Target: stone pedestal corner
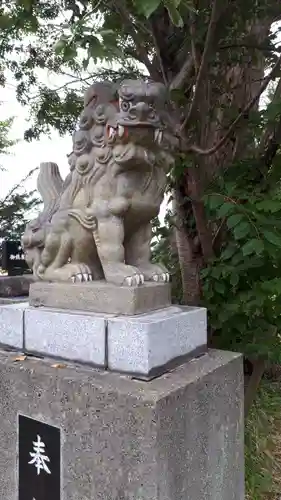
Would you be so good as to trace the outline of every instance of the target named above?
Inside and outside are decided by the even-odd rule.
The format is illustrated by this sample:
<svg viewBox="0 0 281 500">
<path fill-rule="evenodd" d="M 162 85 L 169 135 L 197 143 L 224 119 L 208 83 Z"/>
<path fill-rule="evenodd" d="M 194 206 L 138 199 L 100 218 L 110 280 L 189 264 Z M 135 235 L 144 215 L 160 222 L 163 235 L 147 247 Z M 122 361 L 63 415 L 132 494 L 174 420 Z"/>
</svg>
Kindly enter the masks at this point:
<svg viewBox="0 0 281 500">
<path fill-rule="evenodd" d="M 143 376 L 155 376 L 182 362 L 184 358 L 194 358 L 206 352 L 207 338 L 207 320 L 206 309 L 202 308 L 172 306 L 165 309 L 151 313 L 130 317 L 114 317 L 108 319 L 108 369 Z"/>
<path fill-rule="evenodd" d="M 21 350 L 24 348 L 24 312 L 29 305 L 28 302 L 15 302 L 13 303 L 5 303 L 0 305 L 0 345 Z"/>
</svg>

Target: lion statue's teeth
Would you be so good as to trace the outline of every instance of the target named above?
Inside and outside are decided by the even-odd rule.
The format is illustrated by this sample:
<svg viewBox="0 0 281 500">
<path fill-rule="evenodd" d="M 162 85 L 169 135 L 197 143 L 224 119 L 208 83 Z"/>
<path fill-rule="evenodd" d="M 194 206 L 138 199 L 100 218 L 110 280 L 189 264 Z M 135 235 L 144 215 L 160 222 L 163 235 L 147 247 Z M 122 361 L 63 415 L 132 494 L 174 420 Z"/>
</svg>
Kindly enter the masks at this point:
<svg viewBox="0 0 281 500">
<path fill-rule="evenodd" d="M 121 139 L 123 137 L 125 133 L 125 129 L 122 125 L 118 125 L 118 134 Z"/>
<path fill-rule="evenodd" d="M 163 131 L 160 129 L 155 129 L 154 136 L 154 140 L 157 144 L 161 145 L 163 137 Z"/>
<path fill-rule="evenodd" d="M 109 134 L 108 135 L 109 139 L 113 138 L 114 137 L 116 133 L 114 128 L 110 126 L 108 130 Z"/>
</svg>

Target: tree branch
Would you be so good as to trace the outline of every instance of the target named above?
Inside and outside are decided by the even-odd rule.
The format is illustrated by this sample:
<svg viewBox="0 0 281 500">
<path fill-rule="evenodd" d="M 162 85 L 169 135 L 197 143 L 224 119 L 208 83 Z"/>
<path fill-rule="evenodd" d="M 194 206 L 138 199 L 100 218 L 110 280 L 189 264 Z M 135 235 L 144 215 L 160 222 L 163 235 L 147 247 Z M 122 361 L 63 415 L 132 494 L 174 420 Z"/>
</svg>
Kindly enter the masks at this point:
<svg viewBox="0 0 281 500">
<path fill-rule="evenodd" d="M 254 50 L 258 50 L 264 52 L 274 53 L 281 52 L 281 47 L 275 46 L 276 47 L 271 47 L 253 44 L 245 43 L 236 43 L 238 44 L 220 45 L 218 47 L 219 50 L 224 50 L 240 48 L 250 49 Z"/>
<path fill-rule="evenodd" d="M 205 156 L 211 155 L 217 152 L 228 140 L 231 136 L 235 129 L 238 124 L 258 101 L 261 95 L 266 89 L 269 84 L 276 76 L 280 68 L 281 64 L 281 56 L 280 56 L 271 71 L 268 76 L 264 78 L 262 85 L 257 93 L 249 102 L 233 122 L 224 136 L 214 146 L 206 150 L 201 149 L 200 147 L 195 145 L 191 145 L 186 147 L 183 146 L 183 151 L 186 153 L 192 152 L 200 155 Z"/>
<path fill-rule="evenodd" d="M 195 39 L 196 35 L 195 22 L 194 14 L 191 10 L 190 15 L 190 28 L 191 44 L 191 48 L 192 56 L 194 64 L 196 76 L 197 75 L 200 67 L 200 63 L 198 57 L 198 56 Z"/>
<path fill-rule="evenodd" d="M 194 66 L 193 62 L 192 57 L 190 54 L 184 63 L 181 69 L 178 73 L 173 79 L 170 84 L 170 91 L 175 90 L 181 89 L 183 86 L 186 80 L 188 80 L 192 75 L 194 70 Z"/>
<path fill-rule="evenodd" d="M 159 46 L 156 35 L 154 29 L 152 21 L 151 24 L 151 32 L 155 48 L 156 55 L 158 60 L 162 76 L 164 84 L 168 87 L 168 83 L 164 67 L 163 61 L 161 55 Z"/>
<path fill-rule="evenodd" d="M 266 361 L 263 359 L 258 359 L 253 362 L 253 372 L 251 376 L 247 387 L 245 391 L 245 410 L 244 408 L 245 419 L 248 416 L 252 405 L 254 401 L 266 367 Z"/>
<path fill-rule="evenodd" d="M 209 260 L 213 258 L 214 254 L 212 242 L 212 232 L 210 227 L 209 227 L 204 204 L 200 193 L 201 189 L 199 173 L 195 166 L 190 167 L 186 173 L 187 184 L 187 188 L 186 195 L 190 197 L 198 235 L 199 239 L 201 245 L 204 262 L 208 262 Z"/>
<path fill-rule="evenodd" d="M 21 188 L 24 183 L 30 178 L 31 178 L 34 173 L 38 170 L 38 167 L 32 169 L 20 182 L 13 186 L 4 198 L 4 199 L 0 201 L 1 206 L 4 206 L 15 192 L 20 188 Z"/>
<path fill-rule="evenodd" d="M 273 142 L 276 137 L 276 133 L 278 128 L 278 125 L 276 128 L 276 122 L 272 123 L 272 121 L 269 121 L 264 131 L 260 142 L 259 149 L 260 156 L 265 157 L 266 155 L 266 150 L 267 152 L 272 149 L 270 148 L 273 146 Z M 279 78 L 279 80 L 275 90 L 274 95 L 272 99 L 271 104 L 273 104 L 280 99 L 281 95 L 281 78 Z M 280 123 L 280 119 L 279 117 L 279 121 Z"/>
<path fill-rule="evenodd" d="M 189 125 L 192 118 L 195 110 L 198 103 L 200 87 L 205 75 L 207 68 L 208 64 L 209 56 L 213 47 L 213 42 L 217 23 L 219 10 L 220 0 L 213 0 L 213 5 L 209 24 L 203 53 L 200 66 L 195 84 L 195 88 L 193 97 L 189 112 L 181 127 L 182 130 Z M 196 61 L 193 62 L 196 64 Z"/>
<path fill-rule="evenodd" d="M 263 164 L 267 166 L 268 168 L 271 167 L 273 161 L 280 146 L 281 142 L 281 118 L 280 116 L 277 125 L 275 126 L 273 131 L 268 138 L 268 141 L 265 146 L 264 151 L 261 157 Z"/>
<path fill-rule="evenodd" d="M 136 46 L 137 51 L 139 52 L 140 58 L 147 69 L 152 79 L 158 80 L 158 75 L 153 65 L 149 59 L 148 55 L 144 46 L 143 40 L 139 36 L 138 32 L 135 30 L 134 25 L 130 18 L 130 16 L 127 11 L 122 2 L 116 0 L 113 2 L 116 10 L 120 15 L 124 23 L 127 28 L 129 34 L 132 38 Z"/>
</svg>

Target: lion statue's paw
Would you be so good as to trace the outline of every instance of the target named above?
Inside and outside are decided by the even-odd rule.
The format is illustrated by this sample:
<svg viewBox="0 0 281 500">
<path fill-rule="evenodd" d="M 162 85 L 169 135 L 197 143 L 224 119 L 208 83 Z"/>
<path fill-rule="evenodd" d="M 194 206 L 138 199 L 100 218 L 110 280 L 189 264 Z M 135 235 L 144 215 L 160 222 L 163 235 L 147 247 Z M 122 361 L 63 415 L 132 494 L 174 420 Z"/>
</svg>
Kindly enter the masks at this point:
<svg viewBox="0 0 281 500">
<path fill-rule="evenodd" d="M 144 283 L 144 275 L 142 274 L 134 274 L 134 275 L 126 277 L 124 281 L 124 284 L 128 286 L 138 286 Z"/>
<path fill-rule="evenodd" d="M 157 282 L 166 283 L 170 281 L 170 276 L 167 270 L 162 264 L 151 263 L 147 262 L 149 263 L 144 263 L 138 266 L 139 268 L 139 272 L 144 276 L 144 280 L 147 281 L 152 281 Z"/>
<path fill-rule="evenodd" d="M 166 273 L 154 274 L 152 278 L 154 282 L 169 282 L 170 280 L 170 275 L 167 271 Z"/>
</svg>

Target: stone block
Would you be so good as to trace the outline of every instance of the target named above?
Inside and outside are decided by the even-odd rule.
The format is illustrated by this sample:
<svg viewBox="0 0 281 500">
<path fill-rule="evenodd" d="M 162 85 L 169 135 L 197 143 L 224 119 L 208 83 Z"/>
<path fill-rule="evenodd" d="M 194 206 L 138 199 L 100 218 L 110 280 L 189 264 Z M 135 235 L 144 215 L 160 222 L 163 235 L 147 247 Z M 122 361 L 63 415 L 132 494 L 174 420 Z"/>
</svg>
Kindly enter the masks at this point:
<svg viewBox="0 0 281 500">
<path fill-rule="evenodd" d="M 0 297 L 0 305 L 14 304 L 14 303 L 18 304 L 22 302 L 29 302 L 28 297 L 24 296 L 14 297 L 10 296 L 12 297 Z"/>
<path fill-rule="evenodd" d="M 106 363 L 106 349 L 105 344 L 106 334 L 105 321 L 103 317 L 93 314 L 58 311 L 46 308 L 42 308 L 38 309 L 30 307 L 26 309 L 24 318 L 25 340 L 25 348 L 26 352 L 41 354 L 65 359 L 79 361 L 104 367 Z"/>
<path fill-rule="evenodd" d="M 0 306 L 0 344 L 19 349 L 23 349 L 23 340 L 24 312 L 29 303 L 26 302 L 14 302 L 16 303 L 2 304 Z"/>
<path fill-rule="evenodd" d="M 64 369 L 57 369 L 47 360 L 28 359 L 22 363 L 14 363 L 10 354 L 0 352 L 0 412 L 1 416 L 0 437 L 1 456 L 0 465 L 0 499 L 18 499 L 17 419 L 19 414 L 59 427 L 62 435 L 62 500 L 244 500 L 243 405 L 243 373 L 242 358 L 236 354 L 210 351 L 207 355 L 179 367 L 169 373 L 149 382 L 132 380 L 125 376 L 91 369 L 81 366 L 69 366 Z"/>
<path fill-rule="evenodd" d="M 25 275 L 15 276 L 0 276 L 0 297 L 6 297 L 27 296 L 29 292 L 30 284 L 34 282 L 34 278 L 30 273 Z"/>
<path fill-rule="evenodd" d="M 30 305 L 36 307 L 44 306 L 53 308 L 101 313 L 129 315 L 133 315 L 168 307 L 171 303 L 170 283 L 158 283 L 152 282 L 136 287 L 122 287 L 103 281 L 94 281 L 96 282 L 72 283 L 59 283 L 37 282 L 31 285 L 29 295 Z"/>
<path fill-rule="evenodd" d="M 109 369 L 132 374 L 139 376 L 152 377 L 179 363 L 184 359 L 198 356 L 206 351 L 207 337 L 207 326 L 206 309 L 201 308 L 172 306 L 163 310 L 132 317 L 114 317 L 108 319 L 108 365 Z"/>
</svg>

